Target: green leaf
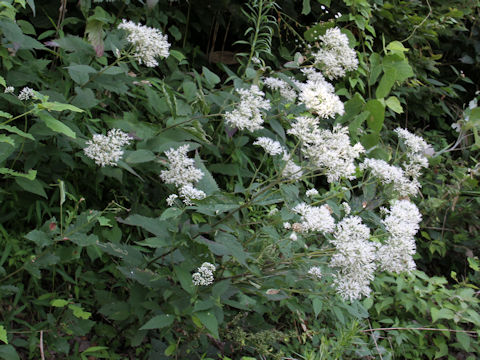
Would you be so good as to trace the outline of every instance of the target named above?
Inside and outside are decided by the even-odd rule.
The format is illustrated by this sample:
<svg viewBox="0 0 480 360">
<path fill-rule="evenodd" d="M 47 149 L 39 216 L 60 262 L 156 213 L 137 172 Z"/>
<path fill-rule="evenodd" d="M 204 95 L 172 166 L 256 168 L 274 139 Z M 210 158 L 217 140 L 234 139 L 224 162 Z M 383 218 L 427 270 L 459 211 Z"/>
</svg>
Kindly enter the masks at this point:
<svg viewBox="0 0 480 360">
<path fill-rule="evenodd" d="M 204 311 L 206 312 L 198 312 L 194 314 L 213 336 L 217 339 L 219 339 L 218 328 L 218 322 L 213 312 L 209 311 Z"/>
<path fill-rule="evenodd" d="M 4 360 L 20 360 L 20 359 L 15 349 L 12 345 L 1 345 L 0 348 L 0 358 Z"/>
<path fill-rule="evenodd" d="M 97 235 L 93 234 L 88 235 L 84 233 L 77 232 L 67 237 L 69 238 L 68 239 L 78 246 L 84 247 L 93 245 L 97 244 L 98 240 L 99 240 Z"/>
<path fill-rule="evenodd" d="M 6 168 L 0 168 L 0 174 L 6 174 L 11 175 L 17 177 L 23 177 L 28 179 L 31 180 L 35 179 L 37 172 L 36 170 L 29 170 L 27 174 L 17 172 L 13 170 Z"/>
<path fill-rule="evenodd" d="M 170 207 L 165 210 L 160 217 L 160 220 L 166 220 L 171 218 L 175 218 L 181 215 L 184 212 L 180 209 L 175 207 Z"/>
<path fill-rule="evenodd" d="M 6 143 L 14 147 L 15 146 L 15 142 L 13 138 L 4 134 L 0 134 L 0 142 Z"/>
<path fill-rule="evenodd" d="M 367 126 L 375 132 L 380 132 L 383 126 L 385 115 L 385 108 L 383 104 L 378 100 L 373 99 L 368 101 L 365 107 L 370 114 L 367 119 Z"/>
<path fill-rule="evenodd" d="M 73 311 L 73 315 L 78 318 L 86 320 L 90 318 L 92 314 L 83 310 L 82 307 L 76 305 L 70 304 L 69 303 L 68 308 Z"/>
<path fill-rule="evenodd" d="M 311 42 L 318 41 L 319 37 L 325 35 L 326 31 L 330 28 L 336 27 L 334 22 L 320 22 L 304 32 L 304 36 L 305 40 Z"/>
<path fill-rule="evenodd" d="M 223 232 L 219 232 L 215 238 L 216 242 L 225 246 L 229 251 L 232 256 L 241 264 L 247 266 L 246 261 L 249 257 L 247 253 L 244 251 L 243 247 L 240 242 L 236 238 L 236 237 L 230 234 Z"/>
<path fill-rule="evenodd" d="M 26 133 L 14 126 L 6 125 L 1 125 L 0 123 L 0 129 L 8 131 L 12 133 L 14 133 L 25 138 L 27 138 L 31 140 L 35 140 L 33 136 L 30 134 Z"/>
<path fill-rule="evenodd" d="M 11 114 L 3 111 L 0 111 L 0 117 L 7 118 L 11 118 L 12 116 Z M 4 126 L 2 125 L 0 125 L 0 126 Z"/>
<path fill-rule="evenodd" d="M 466 333 L 462 332 L 457 332 L 456 334 L 456 338 L 459 343 L 463 349 L 463 350 L 467 351 L 467 352 L 472 350 L 471 347 L 471 340 L 470 336 Z"/>
<path fill-rule="evenodd" d="M 314 298 L 312 301 L 313 308 L 315 316 L 316 317 L 318 317 L 319 314 L 322 310 L 323 305 L 322 300 L 318 298 Z"/>
<path fill-rule="evenodd" d="M 7 332 L 3 325 L 0 325 L 0 340 L 4 342 L 6 344 L 8 344 Z"/>
<path fill-rule="evenodd" d="M 399 41 L 393 41 L 387 45 L 386 49 L 390 50 L 394 52 L 407 52 L 410 50 L 407 48 L 405 48 L 403 44 Z"/>
<path fill-rule="evenodd" d="M 69 137 L 74 138 L 76 138 L 76 135 L 74 131 L 60 121 L 56 119 L 46 112 L 42 111 L 37 114 L 40 119 L 44 122 L 46 126 L 55 132 L 60 133 L 62 133 Z"/>
<path fill-rule="evenodd" d="M 68 110 L 76 112 L 81 112 L 85 111 L 75 106 L 68 104 L 61 103 L 57 102 L 44 102 L 38 105 L 38 107 L 42 109 L 42 108 L 47 110 L 50 111 L 61 111 Z"/>
<path fill-rule="evenodd" d="M 89 74 L 95 73 L 97 72 L 93 67 L 86 65 L 79 65 L 75 64 L 67 67 L 65 68 L 67 69 L 69 74 L 73 81 L 80 85 L 84 85 L 89 79 Z"/>
<path fill-rule="evenodd" d="M 151 319 L 138 330 L 143 330 L 160 329 L 166 327 L 167 327 L 173 324 L 175 317 L 174 315 L 166 314 L 162 314 L 164 315 L 159 315 L 154 317 Z"/>
<path fill-rule="evenodd" d="M 36 243 L 37 246 L 44 247 L 53 244 L 53 240 L 44 232 L 39 230 L 34 230 L 25 235 L 25 238 Z"/>
<path fill-rule="evenodd" d="M 403 113 L 403 109 L 398 98 L 394 96 L 390 96 L 385 102 L 388 107 L 396 113 L 399 114 Z"/>
<path fill-rule="evenodd" d="M 384 66 L 384 73 L 376 90 L 376 98 L 378 99 L 385 98 L 389 93 L 395 82 L 397 74 L 396 70 L 392 67 L 389 67 L 385 68 Z"/>
<path fill-rule="evenodd" d="M 211 174 L 205 166 L 199 156 L 197 152 L 195 155 L 195 164 L 197 168 L 201 170 L 204 174 L 202 178 L 196 185 L 197 188 L 205 192 L 207 196 L 219 191 L 219 188 L 215 180 Z"/>
<path fill-rule="evenodd" d="M 15 182 L 23 189 L 29 192 L 36 194 L 45 198 L 46 199 L 48 198 L 43 186 L 37 179 L 30 180 L 26 178 L 20 177 L 16 177 Z"/>
<path fill-rule="evenodd" d="M 167 228 L 169 223 L 158 218 L 151 218 L 135 214 L 128 217 L 124 220 L 117 220 L 120 222 L 129 225 L 134 226 L 138 226 L 157 236 L 161 236 L 168 237 L 170 236 Z"/>
<path fill-rule="evenodd" d="M 208 85 L 212 88 L 217 84 L 220 82 L 220 78 L 214 73 L 207 68 L 203 66 L 202 69 L 202 73 Z"/>
<path fill-rule="evenodd" d="M 55 307 L 59 307 L 59 308 L 67 306 L 69 303 L 69 301 L 62 299 L 55 299 L 50 302 L 51 307 L 52 306 Z"/>
<path fill-rule="evenodd" d="M 125 154 L 124 161 L 131 164 L 135 164 L 149 162 L 155 159 L 156 158 L 153 152 L 149 150 L 141 149 L 140 150 L 132 151 L 126 151 Z"/>
<path fill-rule="evenodd" d="M 449 309 L 446 308 L 438 309 L 434 307 L 433 306 L 430 310 L 432 319 L 432 322 L 437 322 L 437 320 L 442 319 L 446 319 L 448 320 L 453 319 L 454 315 L 455 315 L 453 311 Z"/>
<path fill-rule="evenodd" d="M 302 13 L 304 15 L 308 15 L 311 11 L 310 0 L 303 0 Z"/>
<path fill-rule="evenodd" d="M 186 59 L 185 55 L 180 52 L 181 51 L 175 50 L 170 50 L 170 55 L 177 59 L 179 62 L 185 59 Z"/>
<path fill-rule="evenodd" d="M 186 267 L 186 263 L 182 265 L 175 265 L 174 268 L 174 272 L 178 279 L 183 289 L 189 293 L 189 294 L 193 294 L 195 292 L 195 288 L 192 281 L 192 276 L 190 272 Z"/>
</svg>

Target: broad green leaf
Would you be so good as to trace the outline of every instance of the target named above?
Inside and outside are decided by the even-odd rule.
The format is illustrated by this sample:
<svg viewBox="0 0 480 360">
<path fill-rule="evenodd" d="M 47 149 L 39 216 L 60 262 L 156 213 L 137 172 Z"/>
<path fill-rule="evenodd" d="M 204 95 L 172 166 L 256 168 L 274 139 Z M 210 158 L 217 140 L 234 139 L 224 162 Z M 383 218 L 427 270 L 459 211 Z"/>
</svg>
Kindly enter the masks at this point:
<svg viewBox="0 0 480 360">
<path fill-rule="evenodd" d="M 218 323 L 217 319 L 214 314 L 213 311 L 205 311 L 203 312 L 198 312 L 194 314 L 213 336 L 217 339 L 219 339 L 218 328 Z"/>
<path fill-rule="evenodd" d="M 310 0 L 303 0 L 302 10 L 302 14 L 304 15 L 308 15 L 311 11 L 310 2 Z"/>
<path fill-rule="evenodd" d="M 88 235 L 84 233 L 77 232 L 67 237 L 69 240 L 75 244 L 82 247 L 89 246 L 97 244 L 98 240 L 99 240 L 97 235 L 93 234 Z"/>
<path fill-rule="evenodd" d="M 403 109 L 398 98 L 394 96 L 390 96 L 385 102 L 388 107 L 396 113 L 400 114 L 403 113 Z"/>
<path fill-rule="evenodd" d="M 206 81 L 212 88 L 217 84 L 220 82 L 220 78 L 214 73 L 207 68 L 203 66 L 202 69 L 202 73 Z"/>
<path fill-rule="evenodd" d="M 92 346 L 83 351 L 82 354 L 86 354 L 104 351 L 109 349 L 108 347 L 104 346 Z"/>
<path fill-rule="evenodd" d="M 175 317 L 174 315 L 168 314 L 162 314 L 164 315 L 159 315 L 154 317 L 141 327 L 140 330 L 144 330 L 159 329 L 166 327 L 167 327 L 173 324 Z"/>
<path fill-rule="evenodd" d="M 43 186 L 39 180 L 35 179 L 31 180 L 21 177 L 15 177 L 15 182 L 23 189 L 27 191 L 38 195 L 43 197 L 47 199 L 48 198 Z"/>
<path fill-rule="evenodd" d="M 56 307 L 63 307 L 67 306 L 70 302 L 66 300 L 62 299 L 55 299 L 50 302 L 50 304 L 51 306 Z"/>
<path fill-rule="evenodd" d="M 151 218 L 143 216 L 136 214 L 134 214 L 121 221 L 119 219 L 118 221 L 125 224 L 133 226 L 138 226 L 157 236 L 169 237 L 170 235 L 168 231 L 168 222 L 161 220 L 158 218 Z"/>
<path fill-rule="evenodd" d="M 8 344 L 8 341 L 7 332 L 3 325 L 0 325 L 0 341 L 2 341 L 6 344 Z"/>
<path fill-rule="evenodd" d="M 389 43 L 386 48 L 389 50 L 396 52 L 407 52 L 410 50 L 407 48 L 405 48 L 403 44 L 399 41 L 394 41 L 390 43 Z"/>
<path fill-rule="evenodd" d="M 92 314 L 89 312 L 83 310 L 82 307 L 76 305 L 70 304 L 69 303 L 68 308 L 73 311 L 73 315 L 78 318 L 86 320 L 90 318 Z"/>
<path fill-rule="evenodd" d="M 232 256 L 241 264 L 246 266 L 246 261 L 249 256 L 244 250 L 240 242 L 233 235 L 223 232 L 218 232 L 217 236 L 215 237 L 215 241 L 225 246 L 229 251 Z"/>
<path fill-rule="evenodd" d="M 27 174 L 17 172 L 13 170 L 6 168 L 0 168 L 0 174 L 6 174 L 17 177 L 23 177 L 28 179 L 31 180 L 35 179 L 37 172 L 36 170 L 29 170 Z"/>
<path fill-rule="evenodd" d="M 76 64 L 66 67 L 66 70 L 67 68 L 69 74 L 73 81 L 80 85 L 84 85 L 89 79 L 90 74 L 98 72 L 92 67 L 87 65 L 80 65 Z"/>
<path fill-rule="evenodd" d="M 395 82 L 397 74 L 395 68 L 391 67 L 384 67 L 384 73 L 376 90 L 376 98 L 378 99 L 385 98 L 389 93 Z"/>
<path fill-rule="evenodd" d="M 30 134 L 26 133 L 23 131 L 14 126 L 6 125 L 0 125 L 0 129 L 8 131 L 12 133 L 14 133 L 25 138 L 27 138 L 31 140 L 35 140 L 33 136 Z"/>
<path fill-rule="evenodd" d="M 456 335 L 457 340 L 463 349 L 464 350 L 468 352 L 468 351 L 472 351 L 471 346 L 471 340 L 470 336 L 466 333 L 462 332 L 457 332 Z"/>
<path fill-rule="evenodd" d="M 49 111 L 61 111 L 68 110 L 76 112 L 81 112 L 85 111 L 75 106 L 68 104 L 61 103 L 57 102 L 44 102 L 40 104 L 38 104 L 39 109 L 40 107 Z"/>
<path fill-rule="evenodd" d="M 0 77 L 0 85 L 4 85 L 2 86 L 7 87 L 6 84 L 6 83 L 5 79 L 1 76 Z"/>
<path fill-rule="evenodd" d="M 211 174 L 205 166 L 199 156 L 197 152 L 195 155 L 195 164 L 197 168 L 201 170 L 204 174 L 202 178 L 196 185 L 197 188 L 205 192 L 207 196 L 219 191 L 219 188 L 215 180 Z"/>
<path fill-rule="evenodd" d="M 34 230 L 25 235 L 25 238 L 36 243 L 37 246 L 43 247 L 48 246 L 53 244 L 53 241 L 50 236 L 48 236 L 45 232 L 38 230 Z"/>
<path fill-rule="evenodd" d="M 11 114 L 3 111 L 0 111 L 0 117 L 7 118 L 11 118 L 12 116 Z M 0 125 L 0 126 L 4 126 L 5 125 Z"/>
<path fill-rule="evenodd" d="M 174 272 L 178 279 L 183 289 L 189 293 L 189 294 L 193 294 L 195 292 L 195 288 L 192 281 L 192 274 L 187 269 L 185 265 L 186 264 L 182 265 L 175 265 L 174 268 Z"/>
<path fill-rule="evenodd" d="M 149 151 L 151 150 L 139 149 L 141 150 L 131 151 L 127 151 L 125 152 L 124 161 L 131 164 L 137 164 L 142 163 L 149 162 L 155 159 L 156 158 L 153 152 Z"/>
<path fill-rule="evenodd" d="M 453 319 L 454 315 L 455 315 L 453 311 L 449 309 L 445 308 L 438 309 L 434 307 L 433 306 L 430 310 L 430 311 L 432 318 L 432 322 L 435 322 L 440 319 L 446 319 L 448 320 Z"/>
<path fill-rule="evenodd" d="M 74 138 L 76 138 L 76 133 L 72 130 L 66 125 L 60 121 L 56 119 L 46 112 L 42 111 L 37 114 L 39 118 L 43 121 L 44 121 L 45 125 L 52 130 L 58 133 L 62 133 L 69 137 Z"/>
<path fill-rule="evenodd" d="M 181 215 L 184 212 L 180 209 L 175 207 L 170 207 L 163 211 L 162 215 L 160 216 L 160 220 L 166 220 L 171 218 L 175 218 Z"/>
<path fill-rule="evenodd" d="M 312 301 L 313 308 L 315 316 L 316 317 L 318 317 L 319 314 L 322 310 L 323 305 L 322 300 L 318 298 L 314 298 Z"/>
<path fill-rule="evenodd" d="M 4 134 L 0 134 L 0 142 L 6 143 L 12 145 L 10 146 L 15 146 L 15 142 L 13 138 Z"/>
<path fill-rule="evenodd" d="M 15 349 L 12 345 L 0 345 L 0 358 L 4 360 L 20 360 L 20 359 Z"/>
<path fill-rule="evenodd" d="M 380 132 L 383 126 L 385 115 L 385 108 L 383 104 L 378 100 L 372 99 L 367 102 L 365 108 L 370 114 L 367 119 L 367 126 L 375 132 Z"/>
<path fill-rule="evenodd" d="M 184 61 L 186 58 L 184 54 L 177 50 L 170 50 L 170 55 L 177 59 L 180 63 L 183 59 Z"/>
</svg>

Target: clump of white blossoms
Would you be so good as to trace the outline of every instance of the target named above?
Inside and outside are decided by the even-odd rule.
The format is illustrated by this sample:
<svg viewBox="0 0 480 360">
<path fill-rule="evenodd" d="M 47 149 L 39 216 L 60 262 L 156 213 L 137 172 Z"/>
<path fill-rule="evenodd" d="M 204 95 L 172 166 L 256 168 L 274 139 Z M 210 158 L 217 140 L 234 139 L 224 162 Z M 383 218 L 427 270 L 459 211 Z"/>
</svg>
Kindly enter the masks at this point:
<svg viewBox="0 0 480 360">
<path fill-rule="evenodd" d="M 127 40 L 133 45 L 134 51 L 133 55 L 138 62 L 148 67 L 154 67 L 158 66 L 157 57 L 167 58 L 169 55 L 170 44 L 167 40 L 167 35 L 162 34 L 160 30 L 139 24 L 135 24 L 134 22 L 123 19 L 118 28 L 127 31 Z"/>
<path fill-rule="evenodd" d="M 287 132 L 298 137 L 301 141 L 302 145 L 301 150 L 305 157 L 317 168 L 324 171 L 327 176 L 327 181 L 331 183 L 337 181 L 343 177 L 350 179 L 355 178 L 354 173 L 356 167 L 354 161 L 364 150 L 363 146 L 359 143 L 351 146 L 347 127 L 335 126 L 332 131 L 319 128 L 319 119 L 311 117 L 298 117 Z"/>
<path fill-rule="evenodd" d="M 299 83 L 298 86 L 300 90 L 299 97 L 299 101 L 305 105 L 307 109 L 312 111 L 322 118 L 332 118 L 337 115 L 344 115 L 344 105 L 336 94 L 333 86 L 325 80 L 322 74 L 310 68 L 302 70 L 307 77 L 307 81 L 304 83 Z"/>
<path fill-rule="evenodd" d="M 195 161 L 187 156 L 187 152 L 189 151 L 189 145 L 188 144 L 180 146 L 176 149 L 171 148 L 167 151 L 165 153 L 169 161 L 169 170 L 161 170 L 160 177 L 166 184 L 174 184 L 179 190 L 179 194 L 186 205 L 193 205 L 192 200 L 200 200 L 206 197 L 206 194 L 202 191 L 195 188 L 193 184 L 198 182 L 204 175 L 203 171 L 195 167 Z M 174 198 L 169 197 L 173 204 Z"/>
<path fill-rule="evenodd" d="M 24 87 L 20 92 L 18 96 L 18 99 L 22 101 L 24 101 L 29 100 L 29 99 L 34 97 L 35 95 L 35 91 L 32 89 L 28 87 Z"/>
<path fill-rule="evenodd" d="M 285 150 L 282 159 L 285 163 L 285 164 L 282 171 L 282 176 L 288 179 L 292 180 L 296 180 L 301 179 L 302 175 L 303 177 L 303 172 L 301 167 L 296 164 L 291 160 L 290 155 Z"/>
<path fill-rule="evenodd" d="M 409 132 L 408 130 L 400 128 L 396 128 L 395 131 L 400 139 L 403 141 L 406 147 L 406 154 L 409 162 L 404 162 L 403 165 L 406 175 L 411 177 L 415 179 L 421 175 L 421 168 L 428 168 L 428 162 L 427 155 L 433 155 L 434 151 L 433 148 L 420 137 Z"/>
<path fill-rule="evenodd" d="M 320 267 L 314 266 L 309 269 L 308 274 L 318 279 L 320 279 L 322 276 L 322 271 Z"/>
<path fill-rule="evenodd" d="M 264 149 L 266 153 L 273 156 L 278 155 L 284 152 L 284 150 L 281 144 L 277 141 L 275 141 L 267 137 L 258 137 L 254 143 L 252 144 L 255 145 L 260 146 Z"/>
<path fill-rule="evenodd" d="M 407 200 L 398 200 L 391 206 L 390 210 L 385 210 L 387 214 L 386 218 L 382 221 L 389 235 L 385 243 L 380 246 L 377 252 L 377 259 L 380 269 L 397 273 L 413 271 L 416 267 L 412 257 L 416 253 L 416 248 L 414 236 L 419 231 L 419 224 L 422 218 L 420 213 L 415 204 Z"/>
<path fill-rule="evenodd" d="M 192 276 L 192 281 L 195 286 L 207 286 L 213 283 L 214 282 L 214 278 L 213 274 L 215 270 L 215 266 L 212 264 L 208 262 L 204 262 L 197 270 Z"/>
<path fill-rule="evenodd" d="M 317 190 L 315 188 L 311 188 L 313 189 L 310 189 L 306 191 L 306 195 L 307 197 L 311 197 L 315 196 L 319 194 Z"/>
<path fill-rule="evenodd" d="M 290 102 L 295 102 L 297 95 L 296 91 L 285 81 L 284 80 L 272 77 L 268 77 L 263 80 L 264 85 L 265 85 L 272 90 L 277 91 L 279 91 L 280 95 L 285 99 Z"/>
<path fill-rule="evenodd" d="M 324 205 L 319 207 L 317 206 L 313 206 L 303 203 L 297 205 L 291 210 L 301 215 L 300 232 L 308 232 L 317 231 L 321 232 L 330 233 L 335 229 L 335 222 L 333 217 L 332 217 L 328 206 Z"/>
<path fill-rule="evenodd" d="M 322 42 L 322 47 L 318 52 L 313 54 L 315 59 L 315 63 L 321 66 L 323 74 L 329 79 L 333 79 L 345 76 L 346 72 L 357 69 L 358 65 L 358 60 L 354 49 L 350 48 L 348 38 L 338 27 L 327 29 L 325 35 L 318 37 Z"/>
<path fill-rule="evenodd" d="M 127 145 L 132 141 L 132 137 L 128 134 L 118 129 L 111 129 L 106 135 L 98 134 L 93 135 L 92 140 L 88 140 L 85 144 L 89 145 L 83 150 L 86 156 L 94 160 L 96 164 L 103 167 L 106 166 L 116 166 L 118 162 L 122 157 L 124 152 L 122 148 Z"/>
<path fill-rule="evenodd" d="M 236 89 L 236 91 L 240 96 L 240 102 L 234 109 L 234 110 L 225 114 L 225 120 L 228 125 L 232 127 L 237 127 L 240 131 L 245 129 L 251 132 L 262 129 L 263 120 L 261 110 L 269 110 L 271 106 L 269 100 L 264 99 L 265 94 L 256 85 L 252 85 L 249 89 Z"/>
<path fill-rule="evenodd" d="M 400 196 L 413 196 L 417 194 L 420 187 L 421 186 L 417 178 L 409 179 L 402 168 L 393 165 L 389 165 L 385 160 L 366 158 L 359 168 L 363 170 L 367 169 L 370 170 L 371 174 L 379 179 L 384 185 L 393 184 L 393 190 L 398 192 Z"/>
<path fill-rule="evenodd" d="M 357 216 L 350 216 L 345 218 L 337 224 L 334 234 L 334 239 L 330 241 L 336 247 L 336 252 L 332 257 L 329 266 L 339 270 L 334 276 L 334 285 L 337 289 L 337 293 L 345 300 L 352 300 L 359 299 L 363 296 L 367 296 L 371 293 L 370 282 L 373 280 L 376 267 L 375 261 L 376 255 L 376 247 L 373 243 L 369 241 L 370 233 L 370 229 L 361 222 L 361 218 Z"/>
<path fill-rule="evenodd" d="M 15 89 L 14 88 L 13 86 L 9 86 L 5 88 L 4 93 L 7 94 L 13 94 Z"/>
</svg>

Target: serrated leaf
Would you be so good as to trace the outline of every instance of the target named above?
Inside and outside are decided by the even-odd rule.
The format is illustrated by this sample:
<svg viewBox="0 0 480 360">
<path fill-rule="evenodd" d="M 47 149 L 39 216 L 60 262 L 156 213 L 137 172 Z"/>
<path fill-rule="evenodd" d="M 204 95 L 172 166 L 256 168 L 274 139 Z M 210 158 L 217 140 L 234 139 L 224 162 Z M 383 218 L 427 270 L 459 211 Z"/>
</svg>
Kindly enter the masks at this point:
<svg viewBox="0 0 480 360">
<path fill-rule="evenodd" d="M 6 125 L 0 125 L 0 129 L 8 131 L 12 133 L 14 133 L 25 138 L 27 138 L 31 140 L 35 140 L 33 136 L 30 134 L 26 133 L 23 131 L 14 126 Z"/>
<path fill-rule="evenodd" d="M 68 104 L 56 102 L 44 102 L 38 105 L 38 107 L 42 109 L 45 109 L 51 111 L 62 111 L 69 110 L 75 112 L 83 112 L 85 111 L 75 106 Z"/>
<path fill-rule="evenodd" d="M 4 342 L 6 344 L 8 344 L 7 332 L 3 325 L 0 325 L 0 340 Z"/>
<path fill-rule="evenodd" d="M 195 315 L 200 321 L 209 331 L 216 339 L 219 339 L 218 328 L 218 322 L 213 312 L 211 311 L 207 311 L 203 312 L 199 312 L 195 313 Z"/>
<path fill-rule="evenodd" d="M 174 218 L 179 216 L 184 212 L 180 209 L 175 207 L 170 207 L 165 210 L 160 217 L 160 220 L 166 220 L 172 218 Z"/>
<path fill-rule="evenodd" d="M 44 232 L 39 230 L 34 230 L 25 235 L 25 238 L 33 242 L 38 246 L 43 247 L 53 244 L 53 240 Z"/>
<path fill-rule="evenodd" d="M 84 85 L 89 79 L 90 74 L 98 72 L 92 67 L 87 65 L 81 65 L 75 64 L 77 65 L 72 65 L 65 68 L 67 69 L 69 74 L 73 81 L 80 85 Z"/>
<path fill-rule="evenodd" d="M 62 299 L 55 299 L 50 302 L 51 307 L 52 306 L 55 307 L 59 307 L 59 308 L 67 306 L 69 303 L 69 301 Z"/>
<path fill-rule="evenodd" d="M 71 310 L 72 310 L 74 316 L 80 319 L 82 319 L 86 320 L 90 318 L 92 314 L 89 312 L 83 310 L 82 307 L 75 305 L 71 304 L 67 307 Z"/>
<path fill-rule="evenodd" d="M 220 78 L 214 73 L 207 68 L 203 66 L 202 69 L 202 73 L 207 83 L 208 84 L 213 88 L 214 86 L 220 82 Z"/>
<path fill-rule="evenodd" d="M 15 349 L 12 345 L 1 345 L 0 348 L 0 358 L 4 360 L 20 360 L 20 359 Z"/>
<path fill-rule="evenodd" d="M 15 182 L 23 189 L 29 192 L 36 194 L 45 198 L 46 199 L 48 198 L 43 186 L 37 179 L 30 180 L 26 178 L 20 177 L 16 177 Z"/>
<path fill-rule="evenodd" d="M 159 315 L 154 317 L 141 327 L 140 330 L 144 330 L 159 329 L 166 327 L 167 327 L 173 324 L 175 318 L 173 315 L 167 314 L 162 314 L 164 315 Z"/>
<path fill-rule="evenodd" d="M 195 155 L 195 164 L 197 168 L 201 170 L 204 174 L 202 178 L 196 185 L 197 188 L 205 192 L 207 196 L 219 191 L 219 188 L 215 180 L 211 174 L 205 166 L 197 153 Z"/>
<path fill-rule="evenodd" d="M 432 322 L 435 322 L 440 319 L 445 319 L 450 320 L 448 319 L 453 319 L 454 315 L 454 312 L 451 310 L 446 308 L 438 309 L 434 307 L 433 306 L 430 310 L 432 319 Z"/>
<path fill-rule="evenodd" d="M 42 111 L 37 114 L 40 119 L 44 122 L 46 126 L 55 132 L 60 133 L 62 133 L 69 137 L 74 138 L 76 138 L 76 133 L 72 130 L 66 125 L 60 121 L 56 119 L 46 112 Z"/>
<path fill-rule="evenodd" d="M 378 100 L 372 99 L 367 102 L 365 109 L 371 114 L 367 118 L 367 124 L 369 128 L 378 133 L 382 129 L 384 121 L 385 115 L 385 108 L 383 104 Z"/>
<path fill-rule="evenodd" d="M 457 332 L 456 335 L 457 340 L 463 349 L 463 350 L 467 351 L 467 352 L 472 350 L 471 347 L 471 340 L 470 336 L 466 333 L 462 332 Z"/>
<path fill-rule="evenodd" d="M 0 174 L 6 174 L 11 175 L 17 177 L 23 177 L 28 179 L 31 180 L 35 179 L 37 172 L 36 170 L 29 170 L 27 174 L 17 172 L 13 170 L 6 168 L 0 168 Z"/>
</svg>

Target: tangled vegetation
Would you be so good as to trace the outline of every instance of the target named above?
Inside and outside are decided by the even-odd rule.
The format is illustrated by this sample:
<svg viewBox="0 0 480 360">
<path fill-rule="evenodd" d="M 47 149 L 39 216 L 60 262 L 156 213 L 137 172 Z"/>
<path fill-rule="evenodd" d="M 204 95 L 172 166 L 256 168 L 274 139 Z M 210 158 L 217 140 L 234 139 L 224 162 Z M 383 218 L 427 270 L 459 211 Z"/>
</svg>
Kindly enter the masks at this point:
<svg viewBox="0 0 480 360">
<path fill-rule="evenodd" d="M 480 260 L 480 199 L 478 153 L 480 146 L 480 24 L 480 0 L 346 0 L 335 2 L 328 0 L 214 0 L 81 1 L 0 0 L 0 87 L 0 175 L 2 180 L 0 222 L 0 305 L 0 359 L 303 359 L 476 359 L 480 353 Z"/>
</svg>

